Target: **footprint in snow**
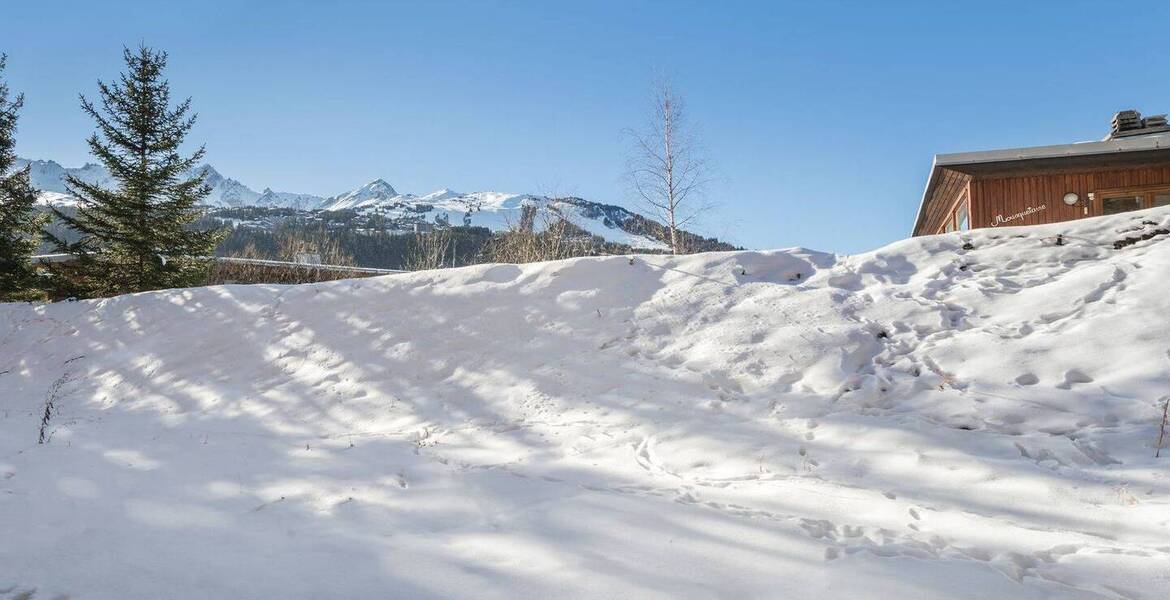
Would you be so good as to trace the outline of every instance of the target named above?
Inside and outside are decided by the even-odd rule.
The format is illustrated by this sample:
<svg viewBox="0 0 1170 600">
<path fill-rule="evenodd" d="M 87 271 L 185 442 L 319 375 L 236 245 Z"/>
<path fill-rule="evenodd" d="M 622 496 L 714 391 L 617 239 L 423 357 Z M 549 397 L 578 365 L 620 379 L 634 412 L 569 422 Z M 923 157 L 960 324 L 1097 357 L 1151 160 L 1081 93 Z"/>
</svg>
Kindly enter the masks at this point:
<svg viewBox="0 0 1170 600">
<path fill-rule="evenodd" d="M 1022 386 L 1029 386 L 1037 384 L 1039 382 L 1039 378 L 1035 375 L 1031 373 L 1024 373 L 1015 378 L 1016 383 Z"/>
<path fill-rule="evenodd" d="M 1055 386 L 1060 389 L 1071 389 L 1072 386 L 1076 384 L 1081 384 L 1090 383 L 1094 381 L 1092 377 L 1085 373 L 1077 369 L 1070 369 L 1064 373 L 1064 381 Z"/>
</svg>

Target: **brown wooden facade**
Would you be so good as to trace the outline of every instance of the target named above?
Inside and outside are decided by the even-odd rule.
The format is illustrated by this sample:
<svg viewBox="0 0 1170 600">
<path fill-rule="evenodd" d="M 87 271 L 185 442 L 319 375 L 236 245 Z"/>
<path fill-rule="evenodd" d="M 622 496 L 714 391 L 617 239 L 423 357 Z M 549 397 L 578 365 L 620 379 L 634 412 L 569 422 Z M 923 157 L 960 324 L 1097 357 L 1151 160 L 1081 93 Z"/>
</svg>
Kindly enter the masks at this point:
<svg viewBox="0 0 1170 600">
<path fill-rule="evenodd" d="M 1163 149 L 1021 159 L 962 162 L 935 166 L 912 235 L 930 235 L 954 230 L 1053 223 L 1170 204 L 1170 148 Z M 1070 194 L 1076 194 L 1076 204 L 1066 204 L 1065 199 Z"/>
</svg>

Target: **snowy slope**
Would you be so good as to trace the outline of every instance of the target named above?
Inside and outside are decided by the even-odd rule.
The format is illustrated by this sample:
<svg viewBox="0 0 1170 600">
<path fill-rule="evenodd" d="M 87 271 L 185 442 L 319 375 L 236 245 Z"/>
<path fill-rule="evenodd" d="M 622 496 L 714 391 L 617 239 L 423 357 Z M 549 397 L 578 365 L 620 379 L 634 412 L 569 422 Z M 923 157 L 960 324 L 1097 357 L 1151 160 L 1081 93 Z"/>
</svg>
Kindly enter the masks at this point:
<svg viewBox="0 0 1170 600">
<path fill-rule="evenodd" d="M 493 265 L 300 286 L 229 286 L 159 292 L 51 306 L 0 305 L 0 591 L 0 597 L 141 598 L 566 598 L 1165 598 L 1170 596 L 1170 453 L 1153 458 L 1161 403 L 1170 393 L 1170 208 L 1054 226 L 1000 229 L 913 239 L 853 257 L 797 249 L 696 255 L 592 258 L 530 265 Z M 36 444 L 46 400 L 53 400 L 46 445 Z"/>
<path fill-rule="evenodd" d="M 399 193 L 383 180 L 378 179 L 346 194 L 341 195 L 323 206 L 323 210 L 354 210 L 364 213 L 375 213 L 393 219 L 485 227 L 493 231 L 503 231 L 520 223 L 523 206 L 538 206 L 552 208 L 553 214 L 562 216 L 585 231 L 609 241 L 645 250 L 666 250 L 668 245 L 653 237 L 628 231 L 621 226 L 635 214 L 619 207 L 591 202 L 577 198 L 556 199 L 540 196 L 494 192 L 459 193 L 445 188 L 422 196 Z M 535 226 L 539 229 L 546 224 L 547 219 L 539 219 Z"/>
<path fill-rule="evenodd" d="M 325 210 L 333 210 L 360 209 L 375 206 L 381 203 L 390 202 L 399 197 L 397 191 L 388 183 L 381 179 L 377 179 L 356 189 L 331 199 L 319 207 Z"/>
<path fill-rule="evenodd" d="M 37 198 L 37 203 L 46 206 L 68 206 L 76 204 L 77 201 L 75 197 L 67 193 L 63 193 L 48 191 L 39 191 Z"/>
<path fill-rule="evenodd" d="M 268 187 L 258 193 L 239 181 L 224 176 L 210 165 L 204 165 L 198 168 L 205 175 L 205 183 L 211 187 L 211 191 L 206 199 L 205 204 L 209 206 L 229 208 L 245 206 L 256 206 L 308 210 L 318 208 L 327 199 L 315 195 L 285 192 L 277 192 Z"/>
<path fill-rule="evenodd" d="M 52 192 L 58 194 L 67 194 L 65 179 L 67 175 L 71 175 L 85 182 L 107 186 L 113 185 L 111 177 L 101 166 L 95 163 L 87 163 L 81 167 L 73 168 L 67 168 L 52 160 L 32 160 L 17 158 L 14 163 L 14 170 L 30 167 L 30 180 L 34 188 L 46 192 Z"/>
<path fill-rule="evenodd" d="M 275 191 L 270 188 L 265 188 L 261 193 L 255 202 L 255 206 L 290 208 L 300 210 L 313 210 L 319 207 L 325 199 L 316 195 L 287 192 L 279 192 Z"/>
<path fill-rule="evenodd" d="M 209 165 L 205 165 L 198 170 L 203 173 L 205 182 L 212 190 L 206 200 L 209 205 L 220 207 L 229 207 L 252 206 L 257 205 L 261 195 L 237 180 L 225 177 Z"/>
<path fill-rule="evenodd" d="M 221 207 L 264 206 L 306 210 L 319 207 L 327 199 L 317 196 L 273 191 L 269 188 L 259 193 L 239 181 L 224 176 L 210 165 L 203 165 L 197 169 L 205 175 L 205 182 L 212 188 L 206 202 L 208 206 Z M 32 185 L 41 192 L 40 201 L 45 204 L 70 205 L 77 201 L 67 193 L 66 176 L 71 175 L 87 182 L 98 184 L 107 188 L 115 188 L 117 184 L 100 164 L 87 163 L 81 167 L 64 167 L 53 160 L 33 160 L 18 158 L 15 162 L 15 169 L 21 169 L 29 165 Z"/>
</svg>

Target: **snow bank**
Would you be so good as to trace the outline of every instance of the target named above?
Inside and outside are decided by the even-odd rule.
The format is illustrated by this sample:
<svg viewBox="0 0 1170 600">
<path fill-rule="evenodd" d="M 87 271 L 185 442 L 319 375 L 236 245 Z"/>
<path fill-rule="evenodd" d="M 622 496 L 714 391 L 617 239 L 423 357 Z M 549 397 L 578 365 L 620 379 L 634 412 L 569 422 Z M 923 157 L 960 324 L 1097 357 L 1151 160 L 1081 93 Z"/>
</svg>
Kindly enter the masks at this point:
<svg viewBox="0 0 1170 600">
<path fill-rule="evenodd" d="M 169 291 L 50 306 L 0 305 L 0 598 L 209 598 L 457 597 L 1108 598 L 1153 599 L 1170 597 L 1170 456 L 1153 458 L 1161 406 L 1170 391 L 1170 235 L 1170 210 L 1157 209 L 1072 224 L 966 232 L 903 241 L 868 254 L 845 257 L 798 249 L 673 257 L 595 258 L 521 266 L 494 265 L 301 286 L 229 286 Z M 52 404 L 44 445 L 36 443 L 47 402 Z"/>
</svg>

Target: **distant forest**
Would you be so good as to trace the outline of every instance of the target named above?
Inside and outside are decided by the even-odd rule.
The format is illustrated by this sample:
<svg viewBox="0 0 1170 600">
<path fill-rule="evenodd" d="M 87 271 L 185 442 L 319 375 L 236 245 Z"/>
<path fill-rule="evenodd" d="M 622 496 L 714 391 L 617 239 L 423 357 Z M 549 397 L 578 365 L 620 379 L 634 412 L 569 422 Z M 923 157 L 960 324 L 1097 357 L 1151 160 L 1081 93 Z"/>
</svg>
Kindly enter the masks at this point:
<svg viewBox="0 0 1170 600">
<path fill-rule="evenodd" d="M 292 261 L 301 253 L 317 254 L 325 264 L 392 269 L 440 268 L 492 262 L 523 262 L 525 258 L 539 260 L 585 256 L 665 253 L 660 251 L 633 248 L 627 245 L 609 242 L 559 218 L 533 231 L 534 214 L 526 223 L 518 223 L 511 231 L 493 232 L 486 227 L 454 225 L 436 227 L 433 231 L 417 234 L 401 229 L 404 225 L 377 214 L 364 214 L 353 211 L 304 211 L 283 208 L 241 207 L 226 209 L 211 209 L 191 225 L 195 228 L 225 228 L 226 235 L 216 248 L 215 255 Z M 498 249 L 509 239 L 528 234 L 532 236 L 557 237 L 561 243 L 545 243 L 525 256 L 502 256 Z M 680 231 L 689 252 L 734 250 L 739 248 L 715 239 Z M 660 240 L 668 236 L 667 227 L 638 215 L 627 227 L 627 231 L 647 234 Z M 67 239 L 77 235 L 55 222 L 46 228 L 55 235 Z M 52 246 L 43 244 L 40 252 L 53 252 Z M 556 249 L 550 257 L 539 247 Z M 62 211 L 69 215 L 73 209 L 65 206 Z"/>
<path fill-rule="evenodd" d="M 530 258 L 541 260 L 572 257 L 664 252 L 632 248 L 627 245 L 607 241 L 559 218 L 534 228 L 535 217 L 519 223 L 510 231 L 494 232 L 485 227 L 454 225 L 436 227 L 433 231 L 418 234 L 400 229 L 401 225 L 376 214 L 370 215 L 349 211 L 315 212 L 248 207 L 236 209 L 220 209 L 209 212 L 196 226 L 218 225 L 230 227 L 229 233 L 217 248 L 216 255 L 291 260 L 294 252 L 317 253 L 325 263 L 390 269 L 439 268 L 490 262 L 519 261 L 516 256 L 502 257 L 494 249 L 510 236 L 539 235 L 558 237 L 562 243 L 544 245 L 557 248 L 556 255 L 545 256 L 538 252 Z M 681 232 L 691 252 L 733 250 L 737 248 L 720 240 Z M 638 216 L 635 233 L 645 232 L 659 240 L 667 235 L 666 227 Z M 436 245 L 443 246 L 442 254 L 423 266 L 416 259 L 426 248 L 433 253 Z"/>
</svg>

